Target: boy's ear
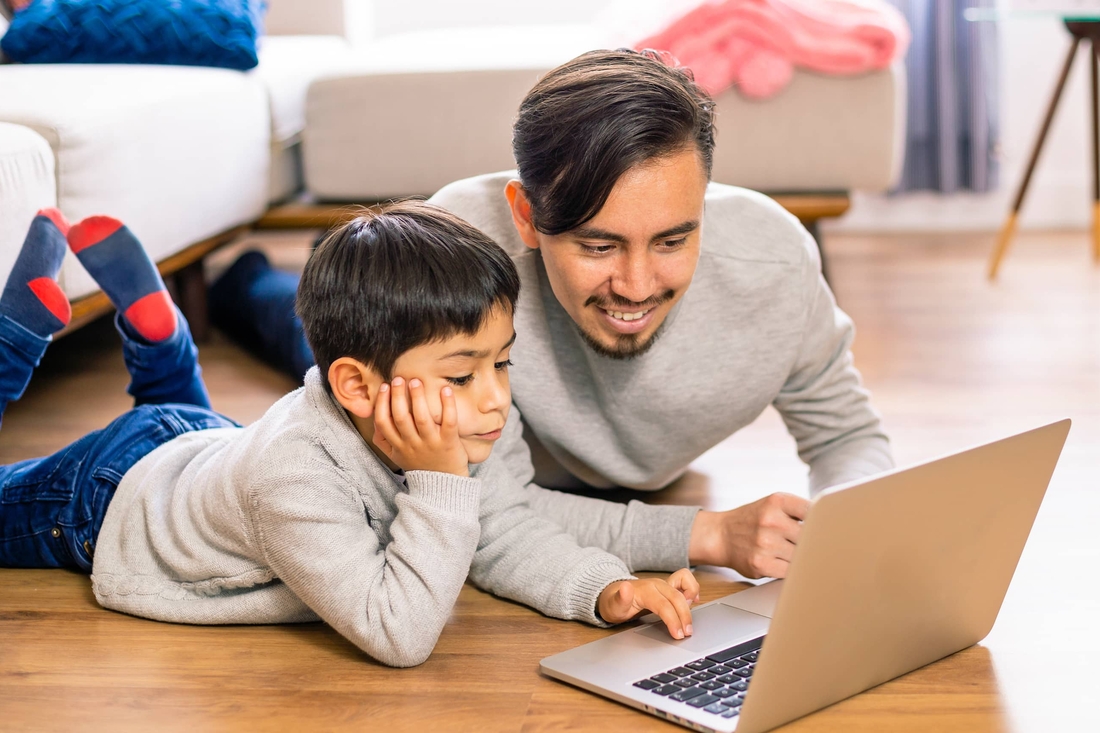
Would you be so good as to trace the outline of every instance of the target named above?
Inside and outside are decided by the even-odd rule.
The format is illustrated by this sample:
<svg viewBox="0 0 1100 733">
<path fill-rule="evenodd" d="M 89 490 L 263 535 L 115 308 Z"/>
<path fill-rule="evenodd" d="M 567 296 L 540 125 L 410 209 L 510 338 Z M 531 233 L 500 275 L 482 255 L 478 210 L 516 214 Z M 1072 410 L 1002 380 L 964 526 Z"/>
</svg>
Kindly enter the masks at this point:
<svg viewBox="0 0 1100 733">
<path fill-rule="evenodd" d="M 508 200 L 514 224 L 522 241 L 531 249 L 538 249 L 540 245 L 538 233 L 533 224 L 530 202 L 520 181 L 514 179 L 509 181 L 505 189 L 505 194 Z"/>
<path fill-rule="evenodd" d="M 368 418 L 372 415 L 379 388 L 384 381 L 379 373 L 352 357 L 341 357 L 331 364 L 328 371 L 328 380 L 334 396 L 341 406 L 357 417 Z"/>
</svg>

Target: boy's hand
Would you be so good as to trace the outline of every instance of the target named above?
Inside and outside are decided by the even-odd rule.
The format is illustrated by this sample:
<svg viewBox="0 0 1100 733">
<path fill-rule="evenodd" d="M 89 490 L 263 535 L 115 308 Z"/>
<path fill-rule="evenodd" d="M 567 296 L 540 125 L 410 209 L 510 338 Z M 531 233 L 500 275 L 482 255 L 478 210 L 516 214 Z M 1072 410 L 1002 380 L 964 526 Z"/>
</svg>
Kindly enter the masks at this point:
<svg viewBox="0 0 1100 733">
<path fill-rule="evenodd" d="M 419 379 L 409 380 L 407 391 L 404 379 L 396 377 L 391 385 L 381 384 L 374 414 L 374 444 L 404 471 L 425 470 L 468 476 L 468 456 L 458 436 L 457 423 L 457 409 L 452 389 L 446 386 L 441 390 L 442 410 L 441 423 L 437 424 L 430 413 L 423 384 Z"/>
<path fill-rule="evenodd" d="M 598 600 L 598 615 L 609 623 L 619 623 L 630 619 L 647 610 L 656 613 L 664 622 L 672 637 L 679 639 L 692 635 L 690 604 L 699 600 L 699 585 L 690 570 L 685 568 L 672 574 L 667 581 L 658 578 L 618 581 L 610 584 L 601 593 Z"/>
</svg>

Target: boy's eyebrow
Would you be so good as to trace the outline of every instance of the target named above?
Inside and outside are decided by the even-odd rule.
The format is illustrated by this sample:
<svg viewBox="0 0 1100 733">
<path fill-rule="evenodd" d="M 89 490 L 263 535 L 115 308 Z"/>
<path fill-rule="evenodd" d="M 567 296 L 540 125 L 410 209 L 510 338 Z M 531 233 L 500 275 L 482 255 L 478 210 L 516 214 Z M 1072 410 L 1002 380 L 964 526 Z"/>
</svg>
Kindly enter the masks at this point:
<svg viewBox="0 0 1100 733">
<path fill-rule="evenodd" d="M 440 358 L 440 361 L 456 358 L 470 358 L 481 359 L 489 357 L 491 353 L 489 350 L 473 351 L 475 350 L 460 350 L 446 355 Z M 510 347 L 516 341 L 516 332 L 513 331 L 511 338 L 501 348 L 497 353 Z"/>
<path fill-rule="evenodd" d="M 613 242 L 624 244 L 628 244 L 628 239 L 623 235 L 594 227 L 582 226 L 572 231 L 572 236 L 579 239 L 588 239 Z M 699 222 L 695 220 L 690 220 L 658 233 L 652 237 L 651 242 L 689 233 L 699 228 Z"/>
</svg>

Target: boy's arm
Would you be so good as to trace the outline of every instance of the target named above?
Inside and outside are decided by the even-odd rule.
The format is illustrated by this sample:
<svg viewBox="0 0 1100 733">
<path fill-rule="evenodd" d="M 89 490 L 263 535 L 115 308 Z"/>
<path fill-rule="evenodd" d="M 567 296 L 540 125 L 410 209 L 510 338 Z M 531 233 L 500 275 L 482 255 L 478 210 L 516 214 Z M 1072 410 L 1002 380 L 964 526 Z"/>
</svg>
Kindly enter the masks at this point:
<svg viewBox="0 0 1100 733">
<path fill-rule="evenodd" d="M 647 570 L 671 572 L 690 565 L 688 551 L 693 525 L 700 508 L 695 506 L 650 505 L 636 500 L 623 504 L 543 488 L 533 483 L 534 471 L 529 447 L 522 436 L 523 426 L 518 408 L 513 404 L 504 431 L 492 454 L 499 457 L 517 485 L 524 487 L 523 498 L 538 515 L 550 520 L 573 536 L 582 547 L 598 547 L 620 558 L 632 571 Z"/>
<path fill-rule="evenodd" d="M 480 536 L 478 516 L 481 488 L 477 479 L 416 470 L 407 474 L 408 492 L 396 496 L 397 515 L 389 527 L 392 541 L 383 547 L 379 541 L 377 519 L 368 516 L 354 483 L 327 465 L 303 466 L 298 475 L 280 477 L 280 481 L 253 487 L 251 518 L 265 558 L 275 575 L 321 618 L 368 655 L 390 666 L 417 666 L 428 658 L 449 616 L 466 577 Z"/>
<path fill-rule="evenodd" d="M 580 546 L 577 540 L 553 522 L 541 516 L 527 505 L 524 491 L 498 459 L 492 457 L 478 466 L 476 475 L 482 482 L 484 492 L 481 505 L 481 536 L 470 572 L 470 579 L 480 587 L 492 593 L 524 603 L 547 615 L 559 618 L 582 620 L 595 625 L 607 625 L 597 614 L 597 604 L 601 591 L 613 582 L 632 578 L 628 567 L 617 557 L 597 548 Z"/>
</svg>

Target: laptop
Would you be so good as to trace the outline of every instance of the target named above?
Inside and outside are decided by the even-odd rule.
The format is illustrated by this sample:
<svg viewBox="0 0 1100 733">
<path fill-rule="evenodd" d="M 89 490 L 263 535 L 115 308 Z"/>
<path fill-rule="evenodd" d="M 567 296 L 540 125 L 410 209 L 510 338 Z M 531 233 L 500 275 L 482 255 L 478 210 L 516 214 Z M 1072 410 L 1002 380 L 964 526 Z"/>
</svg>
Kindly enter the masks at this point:
<svg viewBox="0 0 1100 733">
<path fill-rule="evenodd" d="M 769 730 L 968 647 L 983 639 L 993 626 L 1069 430 L 1069 419 L 915 466 L 825 490 L 812 502 L 786 579 L 763 584 L 693 608 L 693 636 L 677 642 L 660 622 L 645 624 L 541 660 L 543 674 L 696 730 L 754 732 Z"/>
</svg>

